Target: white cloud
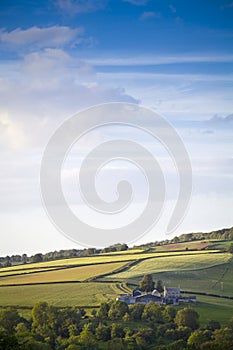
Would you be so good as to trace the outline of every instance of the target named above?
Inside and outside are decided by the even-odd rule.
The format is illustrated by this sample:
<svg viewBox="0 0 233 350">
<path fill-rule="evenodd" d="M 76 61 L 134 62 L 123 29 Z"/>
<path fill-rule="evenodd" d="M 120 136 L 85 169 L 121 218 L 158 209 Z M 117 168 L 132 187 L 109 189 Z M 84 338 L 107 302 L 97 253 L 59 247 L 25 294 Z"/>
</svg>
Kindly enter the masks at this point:
<svg viewBox="0 0 233 350">
<path fill-rule="evenodd" d="M 155 56 L 146 56 L 118 57 L 110 57 L 98 59 L 97 57 L 89 60 L 90 63 L 96 66 L 135 66 L 158 65 L 176 64 L 188 63 L 201 63 L 214 62 L 218 63 L 225 62 L 233 62 L 233 55 L 229 54 L 222 55 L 214 54 L 209 54 L 203 55 L 195 54 L 191 55 L 184 54 L 180 55 Z"/>
<path fill-rule="evenodd" d="M 171 4 L 170 3 L 169 8 L 172 13 L 176 13 L 177 11 L 175 6 Z"/>
<path fill-rule="evenodd" d="M 56 4 L 62 11 L 70 15 L 73 15 L 81 13 L 87 13 L 96 11 L 104 8 L 106 3 L 106 0 L 58 0 Z"/>
<path fill-rule="evenodd" d="M 41 28 L 36 26 L 26 29 L 18 28 L 12 31 L 7 32 L 7 31 L 1 28 L 0 35 L 0 40 L 2 43 L 18 47 L 23 46 L 31 46 L 39 48 L 51 47 L 49 48 L 60 47 L 69 44 L 75 45 L 79 43 L 83 40 L 81 36 L 83 32 L 83 28 L 75 28 L 73 29 L 67 26 L 53 26 L 45 28 Z"/>
<path fill-rule="evenodd" d="M 125 2 L 132 3 L 130 4 L 138 6 L 145 5 L 148 3 L 148 0 L 122 0 Z"/>
<path fill-rule="evenodd" d="M 140 19 L 144 20 L 152 18 L 158 18 L 162 15 L 158 12 L 148 11 L 147 12 L 143 12 L 141 16 L 140 15 Z"/>
</svg>

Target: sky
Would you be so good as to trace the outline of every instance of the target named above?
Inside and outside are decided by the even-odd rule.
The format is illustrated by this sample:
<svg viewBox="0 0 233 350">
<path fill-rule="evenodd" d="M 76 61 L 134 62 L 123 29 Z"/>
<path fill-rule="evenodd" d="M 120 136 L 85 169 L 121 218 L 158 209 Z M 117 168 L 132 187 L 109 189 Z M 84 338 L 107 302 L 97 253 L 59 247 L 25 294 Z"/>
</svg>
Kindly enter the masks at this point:
<svg viewBox="0 0 233 350">
<path fill-rule="evenodd" d="M 164 116 L 176 129 L 182 138 L 191 160 L 193 172 L 193 193 L 188 212 L 182 223 L 169 238 L 165 233 L 166 224 L 177 195 L 177 175 L 167 153 L 146 135 L 139 135 L 137 131 L 107 128 L 81 140 L 80 144 L 75 146 L 67 159 L 62 178 L 65 193 L 74 211 L 86 220 L 96 220 L 96 224 L 116 225 L 118 220 L 99 218 L 84 207 L 74 190 L 76 171 L 80 166 L 82 157 L 96 144 L 121 136 L 142 142 L 157 155 L 165 174 L 168 194 L 167 206 L 157 226 L 137 241 L 136 244 L 170 238 L 185 232 L 209 231 L 233 226 L 233 155 L 233 2 L 229 0 L 85 0 L 40 0 L 11 0 L 0 2 L 0 226 L 0 256 L 25 253 L 30 254 L 70 248 L 83 248 L 64 236 L 52 225 L 43 207 L 40 194 L 40 166 L 43 152 L 52 134 L 66 119 L 83 109 L 97 104 L 111 102 L 127 102 L 145 106 Z M 140 211 L 145 199 L 146 188 L 141 176 L 135 168 L 119 161 L 108 166 L 99 179 L 99 192 L 107 201 L 113 198 L 111 187 L 121 176 L 130 178 L 135 187 L 135 202 L 130 213 L 121 218 L 122 222 Z"/>
</svg>

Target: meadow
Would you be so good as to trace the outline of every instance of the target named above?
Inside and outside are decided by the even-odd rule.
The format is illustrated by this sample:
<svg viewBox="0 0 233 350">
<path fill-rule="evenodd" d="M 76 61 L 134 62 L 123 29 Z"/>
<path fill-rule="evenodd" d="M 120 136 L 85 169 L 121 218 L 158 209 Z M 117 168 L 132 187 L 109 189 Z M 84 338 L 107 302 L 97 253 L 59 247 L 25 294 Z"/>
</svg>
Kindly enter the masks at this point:
<svg viewBox="0 0 233 350">
<path fill-rule="evenodd" d="M 20 286 L 0 287 L 0 296 L 1 306 L 16 306 L 20 308 L 27 307 L 32 307 L 36 302 L 43 301 L 47 301 L 49 304 L 60 307 L 73 306 L 99 306 L 101 302 L 113 300 L 117 295 L 123 292 L 122 287 L 117 283 L 97 283 L 93 282 L 87 283 L 83 282 L 83 283 L 52 284 Z"/>
<path fill-rule="evenodd" d="M 21 273 L 34 272 L 38 271 L 43 272 L 43 271 L 58 268 L 68 268 L 74 266 L 78 266 L 99 264 L 103 264 L 115 262 L 124 262 L 133 261 L 151 258 L 156 257 L 176 255 L 186 254 L 184 255 L 203 254 L 207 254 L 213 252 L 218 252 L 218 250 L 210 250 L 208 251 L 195 251 L 173 252 L 163 252 L 133 253 L 126 254 L 125 252 L 119 252 L 116 254 L 111 253 L 111 254 L 96 255 L 88 257 L 81 257 L 66 259 L 61 259 L 57 260 L 34 263 L 22 264 L 9 267 L 0 268 L 0 279 L 2 275 L 3 276 Z"/>
<path fill-rule="evenodd" d="M 15 276 L 11 276 L 0 278 L 0 285 L 17 284 L 39 283 L 54 282 L 79 281 L 83 281 L 92 277 L 94 277 L 102 274 L 106 274 L 111 272 L 124 266 L 126 264 L 123 262 L 116 263 L 110 263 L 94 265 L 89 265 L 77 267 L 61 269 L 53 271 L 41 272 L 36 271 L 36 273 L 31 273 L 27 275 L 23 274 Z"/>
<path fill-rule="evenodd" d="M 228 253 L 219 253 L 217 254 L 197 254 L 191 255 L 185 254 L 177 256 L 172 255 L 168 258 L 162 256 L 142 261 L 135 265 L 130 267 L 125 271 L 111 275 L 109 278 L 113 279 L 122 280 L 128 280 L 137 278 L 142 276 L 145 274 L 152 274 L 157 272 L 172 271 L 197 270 L 217 265 L 223 264 L 229 261 L 232 255 Z"/>
<path fill-rule="evenodd" d="M 15 306 L 24 314 L 38 301 L 46 301 L 50 304 L 59 307 L 76 306 L 89 307 L 98 307 L 101 302 L 113 300 L 121 293 L 129 293 L 145 274 L 151 273 L 155 282 L 161 279 L 166 286 L 180 286 L 181 290 L 196 292 L 202 292 L 225 296 L 232 296 L 233 284 L 233 259 L 231 254 L 214 249 L 196 250 L 191 249 L 203 249 L 199 242 L 190 242 L 188 250 L 183 249 L 187 244 L 183 244 L 182 249 L 178 251 L 168 249 L 167 251 L 157 251 L 153 248 L 147 251 L 136 249 L 129 251 L 109 253 L 87 257 L 64 259 L 46 262 L 20 265 L 0 269 L 0 307 Z M 233 300 L 201 295 L 197 295 L 197 305 L 193 305 L 201 315 L 201 323 L 204 324 L 209 318 L 218 320 L 224 324 L 233 315 Z M 220 249 L 224 242 L 214 242 L 215 246 Z M 212 248 L 213 242 L 209 242 Z M 192 247 L 191 243 L 196 243 Z"/>
</svg>

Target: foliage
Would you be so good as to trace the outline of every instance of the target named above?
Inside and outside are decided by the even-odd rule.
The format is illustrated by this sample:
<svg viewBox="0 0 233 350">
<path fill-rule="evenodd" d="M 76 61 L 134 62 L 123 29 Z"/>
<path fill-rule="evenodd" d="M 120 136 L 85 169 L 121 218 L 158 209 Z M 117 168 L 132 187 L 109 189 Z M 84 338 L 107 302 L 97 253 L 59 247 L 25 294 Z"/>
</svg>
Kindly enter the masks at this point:
<svg viewBox="0 0 233 350">
<path fill-rule="evenodd" d="M 150 292 L 153 291 L 155 284 L 151 275 L 149 274 L 145 274 L 143 278 L 140 283 L 139 289 L 146 292 Z"/>
<path fill-rule="evenodd" d="M 193 330 L 197 329 L 199 325 L 198 319 L 199 317 L 198 313 L 193 309 L 191 308 L 185 308 L 183 309 L 178 311 L 175 318 L 175 323 L 179 326 L 184 326 L 188 327 Z"/>
<path fill-rule="evenodd" d="M 125 303 L 121 301 L 118 300 L 112 303 L 108 313 L 109 318 L 113 320 L 116 319 L 121 319 L 125 314 L 129 312 L 128 305 Z"/>
</svg>

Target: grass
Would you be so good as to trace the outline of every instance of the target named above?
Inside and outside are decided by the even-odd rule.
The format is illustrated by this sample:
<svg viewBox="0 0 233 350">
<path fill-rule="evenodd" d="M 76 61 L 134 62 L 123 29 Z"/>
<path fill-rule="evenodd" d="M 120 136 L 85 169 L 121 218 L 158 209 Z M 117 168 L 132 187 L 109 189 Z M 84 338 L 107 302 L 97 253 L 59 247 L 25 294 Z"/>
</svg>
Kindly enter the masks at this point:
<svg viewBox="0 0 233 350">
<path fill-rule="evenodd" d="M 32 273 L 43 272 L 44 272 L 57 269 L 57 267 L 50 267 L 50 268 L 43 267 L 41 268 L 27 268 L 19 269 L 15 270 L 14 268 L 11 270 L 5 269 L 5 268 L 0 270 L 0 279 L 1 277 L 10 276 L 19 275 Z"/>
<path fill-rule="evenodd" d="M 183 255 L 203 254 L 215 252 L 219 250 L 211 250 L 207 251 L 200 251 L 168 252 L 146 253 L 135 253 L 115 255 L 114 257 L 111 255 L 103 255 L 95 256 L 56 260 L 47 262 L 33 263 L 3 268 L 0 268 L 0 276 L 9 272 L 12 273 L 18 272 L 25 273 L 33 269 L 48 269 L 58 267 L 64 267 L 84 265 L 100 264 L 116 262 L 122 262 L 138 260 L 156 257 L 160 256 Z"/>
<path fill-rule="evenodd" d="M 187 270 L 197 270 L 221 264 L 227 263 L 230 259 L 232 255 L 228 253 L 220 253 L 216 254 L 201 254 L 185 255 L 165 257 L 161 257 L 153 258 L 146 260 L 142 261 L 123 272 L 117 273 L 108 277 L 112 279 L 123 280 L 130 280 L 140 278 L 145 274 L 152 274 L 158 272 L 171 271 L 175 271 L 177 272 Z"/>
<path fill-rule="evenodd" d="M 155 252 L 160 251 L 168 251 L 173 250 L 182 251 L 187 249 L 185 248 L 191 249 L 195 249 L 199 250 L 207 248 L 211 243 L 209 242 L 211 241 L 204 241 L 203 240 L 199 241 L 185 242 L 180 243 L 176 243 L 164 245 L 154 247 Z"/>
<path fill-rule="evenodd" d="M 233 314 L 233 300 L 229 300 L 225 299 L 211 297 L 205 296 L 198 296 L 197 299 L 198 301 L 196 305 L 192 303 L 191 307 L 195 309 L 198 313 L 200 316 L 200 322 L 201 326 L 203 326 L 207 324 L 209 320 L 215 320 L 220 322 L 223 326 L 226 325 L 230 318 L 232 318 Z"/>
<path fill-rule="evenodd" d="M 192 291 L 209 293 L 221 295 L 233 296 L 233 262 L 231 258 L 228 263 L 214 266 L 209 268 L 199 270 L 181 271 L 173 271 L 157 273 L 153 274 L 154 281 L 162 280 L 165 285 L 169 287 L 174 286 L 180 286 L 182 290 L 187 290 Z M 134 282 L 138 282 L 140 280 L 135 280 Z"/>
<path fill-rule="evenodd" d="M 35 273 L 25 275 L 21 275 L 9 277 L 4 277 L 0 279 L 0 285 L 15 284 L 41 283 L 50 282 L 54 282 L 77 281 L 83 281 L 90 278 L 103 274 L 109 273 L 124 266 L 126 264 L 123 262 L 119 262 L 117 263 L 110 263 L 95 265 L 90 265 L 79 267 L 70 268 L 59 270 L 45 272 Z"/>
<path fill-rule="evenodd" d="M 60 307 L 71 306 L 98 306 L 101 302 L 108 301 L 115 299 L 118 294 L 122 293 L 122 290 L 114 283 L 99 283 L 91 282 L 89 283 L 80 283 L 41 285 L 15 286 L 3 287 L 0 288 L 0 300 L 1 306 L 16 306 L 20 308 L 25 307 L 33 307 L 34 304 L 40 301 L 47 301 L 49 304 Z"/>
<path fill-rule="evenodd" d="M 212 243 L 209 247 L 210 249 L 214 249 L 227 250 L 233 242 L 233 241 L 223 241 L 221 242 L 212 242 Z"/>
</svg>

